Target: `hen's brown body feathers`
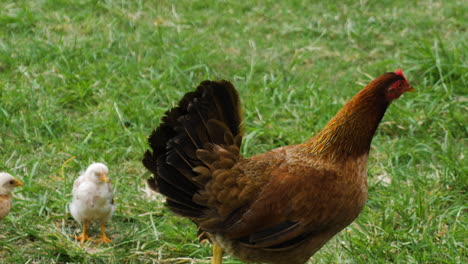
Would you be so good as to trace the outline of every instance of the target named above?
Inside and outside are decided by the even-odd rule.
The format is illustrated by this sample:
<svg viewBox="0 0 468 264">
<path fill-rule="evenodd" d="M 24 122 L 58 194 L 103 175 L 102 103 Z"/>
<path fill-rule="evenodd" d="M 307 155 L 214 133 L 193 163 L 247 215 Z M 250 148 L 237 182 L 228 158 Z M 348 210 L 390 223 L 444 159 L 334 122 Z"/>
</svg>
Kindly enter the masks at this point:
<svg viewBox="0 0 468 264">
<path fill-rule="evenodd" d="M 167 206 L 176 213 L 189 218 L 198 225 L 199 230 L 214 243 L 218 244 L 233 256 L 248 262 L 264 262 L 280 264 L 303 264 L 332 237 L 352 222 L 360 213 L 367 199 L 366 163 L 372 137 L 390 102 L 385 97 L 385 87 L 404 77 L 389 72 L 376 79 L 353 98 L 329 123 L 322 131 L 305 143 L 278 148 L 250 158 L 243 158 L 239 152 L 242 139 L 242 121 L 238 94 L 232 85 L 225 81 L 216 82 L 206 81 L 200 84 L 196 91 L 186 95 L 177 107 L 167 112 L 160 127 L 154 131 L 149 140 L 153 152 L 146 152 L 143 163 L 155 176 L 147 181 L 152 188 L 167 196 Z"/>
</svg>

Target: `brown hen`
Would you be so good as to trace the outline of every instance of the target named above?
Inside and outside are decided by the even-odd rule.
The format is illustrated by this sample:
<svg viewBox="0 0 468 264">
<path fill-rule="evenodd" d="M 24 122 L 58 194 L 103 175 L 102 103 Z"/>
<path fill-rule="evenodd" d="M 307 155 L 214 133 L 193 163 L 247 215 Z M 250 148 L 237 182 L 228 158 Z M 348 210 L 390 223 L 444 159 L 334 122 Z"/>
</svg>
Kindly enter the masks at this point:
<svg viewBox="0 0 468 264">
<path fill-rule="evenodd" d="M 241 157 L 239 150 L 242 140 L 243 132 L 240 101 L 236 89 L 227 81 L 203 81 L 194 92 L 187 93 L 176 107 L 166 112 L 161 124 L 148 139 L 152 150 L 145 153 L 143 163 L 154 175 L 147 182 L 155 190 L 166 196 L 166 204 L 176 214 L 189 218 L 198 226 L 200 237 L 207 237 L 213 245 L 213 263 L 222 263 L 223 250 L 242 261 L 281 264 L 303 264 L 330 239 L 354 220 L 364 207 L 367 197 L 367 178 L 366 165 L 372 138 L 387 108 L 392 101 L 407 91 L 414 91 L 400 70 L 383 74 L 374 80 L 353 97 L 318 134 L 303 144 L 284 146 L 250 158 Z"/>
</svg>

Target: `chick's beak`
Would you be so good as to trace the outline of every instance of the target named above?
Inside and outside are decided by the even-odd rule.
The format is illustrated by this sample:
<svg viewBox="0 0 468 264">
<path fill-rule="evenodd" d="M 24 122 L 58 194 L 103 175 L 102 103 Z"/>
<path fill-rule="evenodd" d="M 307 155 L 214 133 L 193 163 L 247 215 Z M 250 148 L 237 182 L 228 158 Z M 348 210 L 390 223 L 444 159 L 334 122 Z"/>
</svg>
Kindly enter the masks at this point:
<svg viewBox="0 0 468 264">
<path fill-rule="evenodd" d="M 20 180 L 16 179 L 15 180 L 15 187 L 19 186 L 23 186 L 24 185 Z"/>
<path fill-rule="evenodd" d="M 99 179 L 104 182 L 107 183 L 109 182 L 109 178 L 108 178 L 106 173 L 102 174 L 102 175 Z"/>
</svg>

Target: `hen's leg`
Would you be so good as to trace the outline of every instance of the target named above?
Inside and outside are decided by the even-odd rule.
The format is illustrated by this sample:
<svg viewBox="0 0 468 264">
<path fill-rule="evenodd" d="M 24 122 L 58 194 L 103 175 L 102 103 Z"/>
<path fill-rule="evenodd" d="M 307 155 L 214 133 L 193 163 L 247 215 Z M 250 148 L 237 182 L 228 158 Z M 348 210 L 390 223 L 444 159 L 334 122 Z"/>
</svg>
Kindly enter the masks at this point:
<svg viewBox="0 0 468 264">
<path fill-rule="evenodd" d="M 212 264 L 222 264 L 223 250 L 222 248 L 215 243 L 213 245 L 213 253 Z"/>
<path fill-rule="evenodd" d="M 99 239 L 95 241 L 97 241 L 103 243 L 109 243 L 112 241 L 107 237 L 106 232 L 105 224 L 103 223 L 100 224 L 101 231 L 101 235 Z"/>
<path fill-rule="evenodd" d="M 87 220 L 83 220 L 83 224 L 82 229 L 83 227 L 82 235 L 80 236 L 72 236 L 76 239 L 80 241 L 81 241 L 81 245 L 82 245 L 86 242 L 84 241 L 92 240 L 88 237 L 87 228 Z"/>
</svg>

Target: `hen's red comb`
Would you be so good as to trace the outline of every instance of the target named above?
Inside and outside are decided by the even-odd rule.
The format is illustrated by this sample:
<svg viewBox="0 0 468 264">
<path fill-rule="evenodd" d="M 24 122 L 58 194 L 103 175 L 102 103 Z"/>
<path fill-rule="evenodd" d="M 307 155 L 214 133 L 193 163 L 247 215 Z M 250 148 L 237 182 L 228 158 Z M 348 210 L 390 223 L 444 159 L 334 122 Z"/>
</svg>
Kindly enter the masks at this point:
<svg viewBox="0 0 468 264">
<path fill-rule="evenodd" d="M 404 79 L 405 77 L 401 68 L 396 70 L 395 69 L 394 73 L 403 77 Z"/>
</svg>

